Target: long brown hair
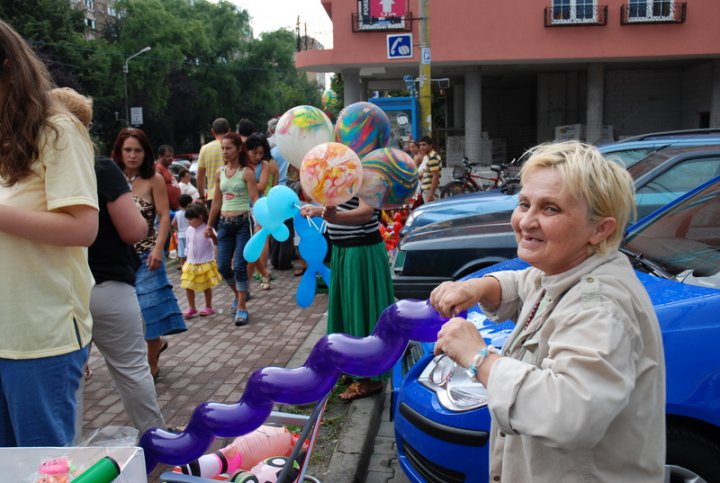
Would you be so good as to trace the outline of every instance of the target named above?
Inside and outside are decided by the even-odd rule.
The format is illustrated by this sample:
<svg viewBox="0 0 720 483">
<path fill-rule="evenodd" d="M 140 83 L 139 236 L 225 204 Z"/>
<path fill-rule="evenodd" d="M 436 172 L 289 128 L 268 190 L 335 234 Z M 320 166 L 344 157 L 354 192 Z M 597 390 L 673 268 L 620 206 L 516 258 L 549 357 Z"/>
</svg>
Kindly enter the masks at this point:
<svg viewBox="0 0 720 483">
<path fill-rule="evenodd" d="M 238 151 L 239 155 L 239 162 L 240 166 L 244 168 L 249 165 L 249 159 L 248 155 L 247 148 L 241 137 L 238 133 L 234 132 L 228 132 L 223 138 L 231 141 L 236 147 Z"/>
<path fill-rule="evenodd" d="M 129 127 L 121 130 L 117 136 L 111 154 L 111 158 L 124 170 L 125 166 L 122 157 L 122 150 L 124 142 L 129 138 L 135 138 L 140 144 L 144 151 L 144 156 L 143 161 L 138 170 L 139 174 L 142 179 L 147 179 L 153 177 L 155 173 L 154 165 L 155 160 L 151 144 L 146 134 L 141 129 Z"/>
<path fill-rule="evenodd" d="M 62 111 L 50 97 L 49 92 L 54 84 L 47 69 L 24 39 L 4 21 L 0 20 L 0 82 L 4 83 L 7 93 L 4 105 L 0 107 L 0 175 L 4 178 L 6 186 L 12 186 L 30 174 L 32 163 L 40 156 L 39 133 L 46 128 L 53 129 L 57 141 L 58 130 L 48 121 L 50 115 Z"/>
</svg>

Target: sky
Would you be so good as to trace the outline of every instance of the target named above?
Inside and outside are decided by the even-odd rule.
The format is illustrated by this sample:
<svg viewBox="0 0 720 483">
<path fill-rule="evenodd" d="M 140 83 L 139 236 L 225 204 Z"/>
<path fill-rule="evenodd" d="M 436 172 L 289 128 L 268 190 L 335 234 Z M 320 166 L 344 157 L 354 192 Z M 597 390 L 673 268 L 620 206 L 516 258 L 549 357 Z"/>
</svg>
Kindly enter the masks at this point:
<svg viewBox="0 0 720 483">
<path fill-rule="evenodd" d="M 296 29 L 297 18 L 300 17 L 300 35 L 306 34 L 305 25 L 307 25 L 307 35 L 315 38 L 321 42 L 325 48 L 332 48 L 332 23 L 321 4 L 321 0 L 230 0 L 241 8 L 247 10 L 251 18 L 251 24 L 256 38 L 263 32 L 273 31 L 282 28 L 288 29 L 294 33 Z"/>
</svg>

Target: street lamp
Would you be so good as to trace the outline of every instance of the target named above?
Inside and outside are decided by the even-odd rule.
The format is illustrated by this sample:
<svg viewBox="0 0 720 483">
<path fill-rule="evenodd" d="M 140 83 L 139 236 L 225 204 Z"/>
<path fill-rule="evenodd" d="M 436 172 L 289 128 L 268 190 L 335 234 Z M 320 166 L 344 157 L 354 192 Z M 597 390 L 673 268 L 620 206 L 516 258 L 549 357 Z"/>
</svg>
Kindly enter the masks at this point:
<svg viewBox="0 0 720 483">
<path fill-rule="evenodd" d="M 128 102 L 127 76 L 128 72 L 128 61 L 152 49 L 149 45 L 145 47 L 136 53 L 126 58 L 123 69 L 124 77 L 125 104 L 126 122 L 129 127 L 130 124 L 130 112 Z"/>
</svg>

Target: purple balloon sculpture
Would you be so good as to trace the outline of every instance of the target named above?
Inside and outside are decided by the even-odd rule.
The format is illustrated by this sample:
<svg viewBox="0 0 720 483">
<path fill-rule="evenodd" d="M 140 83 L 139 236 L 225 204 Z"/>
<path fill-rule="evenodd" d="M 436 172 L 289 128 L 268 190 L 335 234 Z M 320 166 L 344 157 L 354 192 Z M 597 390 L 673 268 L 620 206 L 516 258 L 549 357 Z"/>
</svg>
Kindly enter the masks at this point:
<svg viewBox="0 0 720 483">
<path fill-rule="evenodd" d="M 235 405 L 207 402 L 198 405 L 183 433 L 175 433 L 156 428 L 145 431 L 139 443 L 144 450 L 148 475 L 157 464 L 182 465 L 199 458 L 208 450 L 215 437 L 236 437 L 253 431 L 269 417 L 274 403 L 301 405 L 319 401 L 331 390 L 342 373 L 362 377 L 377 376 L 389 370 L 402 355 L 409 340 L 435 341 L 438 330 L 445 321 L 427 301 L 401 300 L 386 309 L 380 316 L 374 331 L 370 336 L 362 338 L 337 333 L 324 336 L 315 345 L 304 365 L 298 368 L 267 367 L 256 371 L 251 375 L 241 398 Z"/>
<path fill-rule="evenodd" d="M 320 274 L 328 288 L 330 284 L 330 269 L 325 265 L 324 260 L 327 253 L 328 245 L 320 229 L 325 221 L 320 217 L 315 217 L 309 220 L 298 213 L 294 216 L 294 227 L 300 238 L 298 249 L 301 256 L 306 263 L 307 267 L 298 285 L 296 296 L 296 304 L 303 308 L 309 307 L 312 303 L 316 294 L 316 275 Z"/>
</svg>

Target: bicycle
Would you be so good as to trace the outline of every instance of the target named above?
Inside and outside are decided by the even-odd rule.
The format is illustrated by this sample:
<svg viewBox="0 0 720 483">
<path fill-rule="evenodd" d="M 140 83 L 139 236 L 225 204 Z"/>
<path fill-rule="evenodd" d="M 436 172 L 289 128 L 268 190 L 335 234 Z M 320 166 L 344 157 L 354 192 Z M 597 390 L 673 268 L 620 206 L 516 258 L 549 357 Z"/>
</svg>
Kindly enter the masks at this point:
<svg viewBox="0 0 720 483">
<path fill-rule="evenodd" d="M 510 163 L 494 164 L 490 166 L 490 170 L 494 172 L 495 176 L 489 177 L 480 175 L 473 172 L 473 167 L 479 165 L 479 163 L 471 163 L 467 157 L 462 157 L 461 166 L 456 166 L 453 170 L 453 176 L 454 180 L 443 186 L 441 190 L 441 199 L 459 194 L 497 189 L 501 189 L 508 194 L 512 194 L 519 185 L 519 178 L 507 175 L 507 170 L 514 165 L 514 160 Z"/>
</svg>

